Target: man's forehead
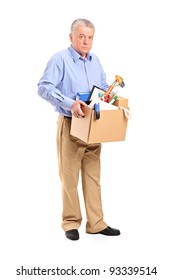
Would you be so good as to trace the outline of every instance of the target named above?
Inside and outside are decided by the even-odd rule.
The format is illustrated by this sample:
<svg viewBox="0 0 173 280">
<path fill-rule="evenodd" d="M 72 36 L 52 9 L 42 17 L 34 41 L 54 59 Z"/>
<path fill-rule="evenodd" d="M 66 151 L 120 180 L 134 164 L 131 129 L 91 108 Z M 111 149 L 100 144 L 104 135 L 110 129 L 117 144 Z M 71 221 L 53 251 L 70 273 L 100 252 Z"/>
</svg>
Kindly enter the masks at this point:
<svg viewBox="0 0 173 280">
<path fill-rule="evenodd" d="M 85 36 L 85 32 L 87 34 L 91 33 L 89 34 L 94 34 L 94 29 L 89 27 L 83 26 L 79 26 L 81 25 L 77 26 L 75 31 L 78 33 L 84 34 Z"/>
</svg>

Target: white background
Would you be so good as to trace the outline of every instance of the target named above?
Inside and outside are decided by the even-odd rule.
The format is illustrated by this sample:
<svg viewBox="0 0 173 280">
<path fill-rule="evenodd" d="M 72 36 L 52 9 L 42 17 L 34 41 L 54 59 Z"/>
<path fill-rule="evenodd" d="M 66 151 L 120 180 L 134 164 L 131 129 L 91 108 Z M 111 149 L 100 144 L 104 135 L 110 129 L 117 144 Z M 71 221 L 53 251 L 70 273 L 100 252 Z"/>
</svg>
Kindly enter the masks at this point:
<svg viewBox="0 0 173 280">
<path fill-rule="evenodd" d="M 22 266 L 26 268 L 40 267 L 45 268 L 69 268 L 72 264 L 77 268 L 98 268 L 108 271 L 100 276 L 87 276 L 87 279 L 171 279 L 172 253 L 172 200 L 171 189 L 173 185 L 172 172 L 172 86 L 173 58 L 172 27 L 173 23 L 171 1 L 167 0 L 162 1 L 114 0 L 101 1 L 57 0 L 41 1 L 7 0 L 0 3 L 1 48 L 0 57 L 0 66 L 1 94 L 0 111 L 1 135 L 0 139 L 1 183 L 0 208 L 1 220 L 1 268 L 0 273 L 3 279 L 38 279 L 39 276 L 22 277 L 16 276 L 16 269 Z M 120 237 L 108 237 L 96 235 L 86 235 L 85 230 L 85 214 L 80 183 L 79 188 L 83 220 L 80 230 L 80 241 L 72 242 L 66 239 L 61 228 L 61 191 L 56 154 L 56 122 L 57 116 L 50 104 L 37 96 L 37 84 L 42 75 L 48 60 L 56 52 L 70 45 L 68 35 L 72 21 L 80 16 L 89 19 L 95 23 L 96 32 L 92 51 L 97 54 L 107 75 L 109 85 L 113 82 L 115 74 L 123 76 L 126 86 L 120 94 L 128 98 L 132 114 L 132 118 L 129 123 L 125 142 L 103 144 L 102 153 L 102 196 L 105 219 L 109 225 L 120 229 L 122 233 Z M 150 276 L 109 276 L 109 266 L 157 266 L 158 274 Z M 85 277 L 64 276 L 64 279 L 85 279 Z M 41 279 L 58 279 L 58 276 L 41 276 Z"/>
</svg>

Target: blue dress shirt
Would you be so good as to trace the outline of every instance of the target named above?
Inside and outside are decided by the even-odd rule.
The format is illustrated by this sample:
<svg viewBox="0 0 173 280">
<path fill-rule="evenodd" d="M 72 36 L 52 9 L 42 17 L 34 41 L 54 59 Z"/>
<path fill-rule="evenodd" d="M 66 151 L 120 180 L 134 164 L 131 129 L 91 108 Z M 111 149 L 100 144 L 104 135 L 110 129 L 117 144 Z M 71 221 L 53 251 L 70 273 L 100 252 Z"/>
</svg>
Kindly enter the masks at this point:
<svg viewBox="0 0 173 280">
<path fill-rule="evenodd" d="M 109 87 L 106 82 L 106 76 L 104 72 L 97 56 L 90 52 L 84 60 L 79 53 L 75 51 L 71 46 L 67 49 L 59 52 L 53 55 L 49 61 L 44 72 L 43 76 L 40 80 L 38 86 L 38 93 L 41 97 L 45 99 L 53 105 L 56 111 L 63 115 L 67 116 L 71 116 L 71 108 L 74 101 L 78 92 L 91 92 L 93 85 L 105 90 Z"/>
</svg>

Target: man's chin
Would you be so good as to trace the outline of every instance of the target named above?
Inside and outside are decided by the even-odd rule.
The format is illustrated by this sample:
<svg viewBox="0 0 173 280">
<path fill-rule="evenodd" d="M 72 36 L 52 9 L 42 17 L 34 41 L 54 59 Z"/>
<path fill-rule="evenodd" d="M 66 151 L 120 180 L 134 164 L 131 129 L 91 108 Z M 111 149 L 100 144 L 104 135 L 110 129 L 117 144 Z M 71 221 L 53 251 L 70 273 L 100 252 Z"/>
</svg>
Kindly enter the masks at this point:
<svg viewBox="0 0 173 280">
<path fill-rule="evenodd" d="M 88 54 L 89 50 L 90 49 L 82 49 L 79 53 L 82 57 L 86 56 Z"/>
</svg>

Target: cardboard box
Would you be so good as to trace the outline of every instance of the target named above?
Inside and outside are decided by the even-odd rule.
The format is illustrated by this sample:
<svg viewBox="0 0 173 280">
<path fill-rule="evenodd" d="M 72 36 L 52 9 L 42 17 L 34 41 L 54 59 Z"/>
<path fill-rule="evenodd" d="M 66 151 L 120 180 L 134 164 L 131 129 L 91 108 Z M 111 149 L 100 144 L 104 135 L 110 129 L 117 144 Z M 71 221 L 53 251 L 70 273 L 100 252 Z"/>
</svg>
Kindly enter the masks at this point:
<svg viewBox="0 0 173 280">
<path fill-rule="evenodd" d="M 118 96 L 118 97 L 114 103 L 113 104 L 114 106 L 128 108 L 128 99 L 123 97 Z"/>
<path fill-rule="evenodd" d="M 93 143 L 110 142 L 117 141 L 121 141 L 125 140 L 127 126 L 128 120 L 125 115 L 123 110 L 122 109 L 114 110 L 101 110 L 100 113 L 100 119 L 98 120 L 95 119 L 95 111 L 87 107 L 84 107 L 83 110 L 85 114 L 85 118 L 77 118 L 73 116 L 72 118 L 71 129 L 71 135 L 72 135 L 80 139 L 86 143 L 90 144 Z"/>
</svg>

